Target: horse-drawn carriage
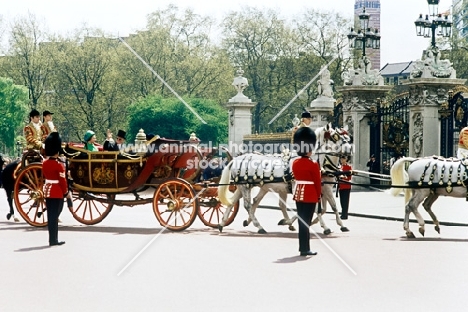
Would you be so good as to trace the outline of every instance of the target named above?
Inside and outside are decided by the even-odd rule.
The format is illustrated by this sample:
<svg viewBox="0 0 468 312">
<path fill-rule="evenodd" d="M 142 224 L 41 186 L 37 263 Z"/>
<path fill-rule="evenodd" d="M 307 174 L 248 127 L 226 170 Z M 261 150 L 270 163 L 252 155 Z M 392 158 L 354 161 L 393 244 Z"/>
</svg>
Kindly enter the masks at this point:
<svg viewBox="0 0 468 312">
<path fill-rule="evenodd" d="M 69 143 L 63 149 L 64 159 L 69 177 L 73 206 L 68 208 L 75 219 L 81 223 L 91 225 L 99 223 L 107 216 L 114 206 L 132 206 L 151 203 L 156 217 L 162 226 L 174 231 L 181 231 L 191 226 L 197 215 L 206 226 L 217 227 L 226 207 L 221 204 L 217 197 L 217 187 L 210 181 L 199 181 L 203 169 L 199 162 L 217 152 L 230 160 L 231 156 L 227 150 L 200 148 L 187 141 L 182 141 L 163 139 L 157 137 L 145 143 L 145 152 L 129 154 L 122 152 L 99 151 L 93 152 L 83 149 L 82 145 Z M 47 214 L 43 213 L 46 209 L 43 191 L 44 178 L 42 174 L 41 154 L 30 151 L 24 157 L 15 174 L 13 197 L 18 211 L 26 222 L 34 226 L 47 226 Z M 234 220 L 238 206 L 231 211 L 228 221 L 230 224 Z M 154 188 L 153 194 L 147 192 Z"/>
</svg>

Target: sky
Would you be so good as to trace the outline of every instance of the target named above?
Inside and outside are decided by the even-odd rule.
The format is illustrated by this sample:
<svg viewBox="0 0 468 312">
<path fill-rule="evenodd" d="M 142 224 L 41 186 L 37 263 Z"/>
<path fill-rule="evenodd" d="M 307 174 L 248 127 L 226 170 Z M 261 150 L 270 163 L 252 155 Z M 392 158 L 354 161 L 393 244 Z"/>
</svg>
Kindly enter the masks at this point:
<svg viewBox="0 0 468 312">
<path fill-rule="evenodd" d="M 296 15 L 309 8 L 340 13 L 344 16 L 349 18 L 353 16 L 355 0 L 262 0 L 238 0 L 234 1 L 218 0 L 176 0 L 124 0 L 120 1 L 108 0 L 12 0 L 3 2 L 0 8 L 4 29 L 17 18 L 26 16 L 31 13 L 44 23 L 50 32 L 65 34 L 85 24 L 91 27 L 98 27 L 114 35 L 125 36 L 132 32 L 146 28 L 146 15 L 159 9 L 165 9 L 171 3 L 177 5 L 181 9 L 189 8 L 201 15 L 211 15 L 219 20 L 225 14 L 231 11 L 237 11 L 246 6 L 256 7 L 260 9 L 267 8 L 278 10 L 285 17 Z M 416 36 L 414 22 L 420 14 L 429 14 L 427 0 L 381 0 L 381 66 L 390 63 L 413 61 L 420 58 L 423 50 L 430 44 L 430 39 Z M 439 12 L 449 11 L 453 0 L 440 0 Z"/>
</svg>

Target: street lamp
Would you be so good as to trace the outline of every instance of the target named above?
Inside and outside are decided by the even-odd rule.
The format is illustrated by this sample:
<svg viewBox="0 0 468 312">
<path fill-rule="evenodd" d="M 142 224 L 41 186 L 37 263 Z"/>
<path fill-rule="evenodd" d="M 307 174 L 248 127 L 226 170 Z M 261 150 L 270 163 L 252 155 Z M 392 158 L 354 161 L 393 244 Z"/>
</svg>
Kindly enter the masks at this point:
<svg viewBox="0 0 468 312">
<path fill-rule="evenodd" d="M 429 15 L 426 15 L 424 19 L 422 14 L 420 14 L 418 19 L 415 21 L 416 31 L 417 36 L 422 36 L 427 38 L 431 37 L 431 44 L 432 48 L 436 48 L 436 42 L 435 38 L 436 34 L 436 30 L 440 30 L 437 33 L 438 36 L 449 37 L 451 36 L 451 30 L 452 22 L 447 14 L 445 17 L 438 13 L 438 7 L 440 0 L 427 0 L 429 8 Z"/>
<path fill-rule="evenodd" d="M 369 26 L 369 19 L 370 15 L 366 11 L 365 6 L 362 12 L 359 16 L 360 24 L 360 28 L 356 32 L 354 28 L 352 28 L 347 36 L 349 41 L 350 48 L 355 49 L 362 49 L 362 57 L 366 56 L 365 48 L 380 49 L 380 39 L 381 37 L 377 29 L 372 30 Z"/>
</svg>

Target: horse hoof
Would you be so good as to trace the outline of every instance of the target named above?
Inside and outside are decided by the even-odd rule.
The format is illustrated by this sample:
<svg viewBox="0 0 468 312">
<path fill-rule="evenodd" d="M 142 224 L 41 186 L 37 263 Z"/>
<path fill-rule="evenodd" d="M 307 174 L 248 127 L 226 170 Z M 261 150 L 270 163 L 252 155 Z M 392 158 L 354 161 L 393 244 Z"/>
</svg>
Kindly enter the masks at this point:
<svg viewBox="0 0 468 312">
<path fill-rule="evenodd" d="M 290 231 L 296 231 L 295 227 L 292 225 L 290 225 L 289 228 Z"/>
<path fill-rule="evenodd" d="M 424 237 L 425 231 L 424 229 L 420 228 L 419 230 L 420 234 Z"/>
<path fill-rule="evenodd" d="M 223 230 L 223 226 L 219 225 L 218 224 L 218 229 L 221 234 Z"/>
<path fill-rule="evenodd" d="M 243 222 L 243 226 L 246 227 L 248 226 L 248 223 L 245 219 Z"/>
<path fill-rule="evenodd" d="M 406 233 L 407 237 L 408 238 L 415 238 L 415 236 L 412 232 L 408 232 Z"/>
<path fill-rule="evenodd" d="M 349 232 L 349 229 L 346 227 L 344 226 L 340 228 L 342 232 Z"/>
<path fill-rule="evenodd" d="M 435 230 L 439 233 L 437 234 L 440 234 L 440 228 L 437 224 L 437 226 L 435 226 Z"/>
<path fill-rule="evenodd" d="M 278 223 L 278 225 L 286 225 L 286 223 L 285 219 L 281 219 Z"/>
<path fill-rule="evenodd" d="M 267 232 L 263 229 L 259 229 L 258 232 L 258 234 L 267 234 Z"/>
<path fill-rule="evenodd" d="M 329 229 L 325 230 L 323 233 L 325 234 L 323 235 L 327 235 L 331 234 L 331 230 Z"/>
<path fill-rule="evenodd" d="M 10 221 L 10 219 L 12 215 L 11 213 L 7 213 L 6 217 L 8 221 L 9 219 Z"/>
<path fill-rule="evenodd" d="M 40 218 L 41 218 L 42 214 L 42 212 L 37 212 L 37 217 Z"/>
</svg>

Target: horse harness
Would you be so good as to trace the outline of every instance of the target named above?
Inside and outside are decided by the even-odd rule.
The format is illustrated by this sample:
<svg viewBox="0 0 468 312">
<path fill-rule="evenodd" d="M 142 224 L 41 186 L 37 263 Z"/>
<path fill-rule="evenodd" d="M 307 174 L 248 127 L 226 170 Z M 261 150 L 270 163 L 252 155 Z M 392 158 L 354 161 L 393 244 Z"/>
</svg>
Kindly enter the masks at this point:
<svg viewBox="0 0 468 312">
<path fill-rule="evenodd" d="M 436 188 L 440 188 L 444 187 L 447 193 L 451 193 L 453 190 L 453 185 L 455 182 L 456 186 L 462 186 L 466 187 L 468 183 L 468 175 L 467 173 L 468 159 L 446 158 L 439 156 L 432 156 L 435 162 L 430 161 L 425 165 L 424 170 L 419 179 L 419 181 L 411 181 L 407 183 L 413 187 L 429 187 L 433 193 Z M 439 180 L 435 179 L 437 170 L 440 168 L 440 175 Z M 456 173 L 456 182 L 451 181 Z M 466 200 L 468 201 L 468 188 L 467 190 Z M 428 181 L 424 181 L 427 175 L 428 177 Z M 447 182 L 443 182 L 446 177 Z"/>
</svg>

